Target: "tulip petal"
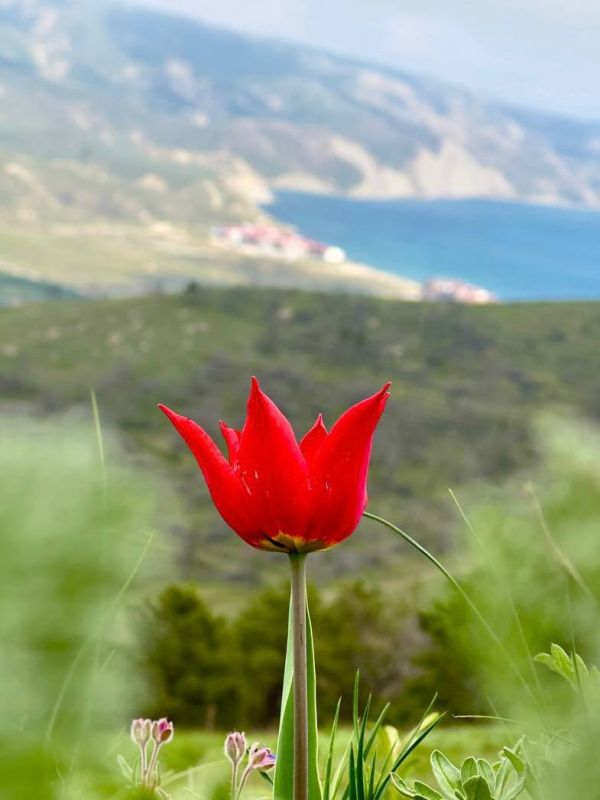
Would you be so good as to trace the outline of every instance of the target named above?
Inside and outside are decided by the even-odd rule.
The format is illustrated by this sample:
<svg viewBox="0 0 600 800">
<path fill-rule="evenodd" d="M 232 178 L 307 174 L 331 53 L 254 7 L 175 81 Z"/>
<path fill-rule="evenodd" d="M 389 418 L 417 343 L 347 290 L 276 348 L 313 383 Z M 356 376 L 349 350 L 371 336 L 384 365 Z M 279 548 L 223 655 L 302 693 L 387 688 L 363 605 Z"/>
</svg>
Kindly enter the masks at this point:
<svg viewBox="0 0 600 800">
<path fill-rule="evenodd" d="M 311 464 L 314 460 L 323 443 L 328 438 L 328 433 L 323 421 L 322 414 L 319 414 L 316 421 L 302 439 L 300 443 L 300 448 L 308 464 Z"/>
<path fill-rule="evenodd" d="M 269 397 L 261 390 L 257 379 L 253 377 L 248 402 L 247 417 L 242 431 L 238 456 L 238 466 L 241 478 L 260 509 L 264 533 L 273 538 L 281 533 L 302 536 L 308 519 L 308 471 L 306 463 L 289 422 Z"/>
<path fill-rule="evenodd" d="M 221 432 L 228 448 L 229 463 L 232 467 L 236 462 L 239 449 L 239 443 L 241 432 L 228 426 L 221 420 L 220 425 Z"/>
<path fill-rule="evenodd" d="M 336 422 L 320 448 L 311 470 L 315 487 L 315 517 L 312 522 L 309 538 L 325 536 L 329 544 L 337 543 L 353 533 L 359 522 L 367 501 L 366 487 L 370 455 L 374 433 L 389 396 L 389 382 L 379 392 L 349 408 Z"/>
<path fill-rule="evenodd" d="M 163 405 L 159 405 L 192 452 L 203 474 L 212 499 L 217 509 L 227 524 L 246 541 L 257 547 L 263 537 L 254 510 L 254 504 L 238 475 L 232 468 L 209 435 L 197 423 L 186 417 L 180 415 Z"/>
</svg>

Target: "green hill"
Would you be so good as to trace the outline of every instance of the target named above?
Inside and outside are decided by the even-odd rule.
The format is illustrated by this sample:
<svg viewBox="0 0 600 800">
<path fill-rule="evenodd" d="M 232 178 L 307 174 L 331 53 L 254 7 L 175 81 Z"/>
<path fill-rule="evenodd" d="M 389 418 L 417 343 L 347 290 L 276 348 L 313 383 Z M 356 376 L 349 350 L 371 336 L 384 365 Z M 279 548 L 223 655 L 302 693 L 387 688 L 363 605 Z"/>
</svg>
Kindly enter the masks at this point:
<svg viewBox="0 0 600 800">
<path fill-rule="evenodd" d="M 210 506 L 203 483 L 187 450 L 155 407 L 160 401 L 194 417 L 217 437 L 219 417 L 237 426 L 242 422 L 249 377 L 254 372 L 301 433 L 322 410 L 329 425 L 346 406 L 378 388 L 387 378 L 393 380 L 393 394 L 376 441 L 370 492 L 372 510 L 388 515 L 438 551 L 449 546 L 458 520 L 447 494 L 448 486 L 458 491 L 473 484 L 496 484 L 521 469 L 526 477 L 536 458 L 531 426 L 536 414 L 545 409 L 570 409 L 594 419 L 600 416 L 597 343 L 600 338 L 600 316 L 598 304 L 530 304 L 481 308 L 428 304 L 410 304 L 347 296 L 332 296 L 270 290 L 192 288 L 180 295 L 91 302 L 53 302 L 0 311 L 0 380 L 6 411 L 48 415 L 89 414 L 89 390 L 95 387 L 105 427 L 117 430 L 133 460 L 154 472 L 182 498 L 182 513 L 163 522 L 176 538 L 180 573 L 210 581 L 248 581 L 283 569 L 282 560 L 252 553 L 234 541 Z M 388 577 L 401 575 L 407 552 L 399 542 L 365 524 L 363 534 L 316 561 L 321 572 L 359 576 L 384 566 Z"/>
</svg>

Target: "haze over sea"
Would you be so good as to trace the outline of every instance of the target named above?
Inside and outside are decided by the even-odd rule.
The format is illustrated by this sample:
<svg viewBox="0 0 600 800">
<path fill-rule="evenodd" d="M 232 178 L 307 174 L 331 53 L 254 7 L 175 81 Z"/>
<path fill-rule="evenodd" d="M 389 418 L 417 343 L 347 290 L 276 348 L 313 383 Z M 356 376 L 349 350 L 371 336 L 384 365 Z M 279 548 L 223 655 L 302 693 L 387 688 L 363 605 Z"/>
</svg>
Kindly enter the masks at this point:
<svg viewBox="0 0 600 800">
<path fill-rule="evenodd" d="M 266 210 L 279 219 L 295 226 L 306 236 L 344 248 L 349 259 L 368 264 L 386 271 L 421 281 L 434 276 L 455 277 L 491 290 L 502 300 L 545 300 L 600 299 L 600 212 L 481 200 L 434 200 L 367 201 L 280 191 Z"/>
</svg>

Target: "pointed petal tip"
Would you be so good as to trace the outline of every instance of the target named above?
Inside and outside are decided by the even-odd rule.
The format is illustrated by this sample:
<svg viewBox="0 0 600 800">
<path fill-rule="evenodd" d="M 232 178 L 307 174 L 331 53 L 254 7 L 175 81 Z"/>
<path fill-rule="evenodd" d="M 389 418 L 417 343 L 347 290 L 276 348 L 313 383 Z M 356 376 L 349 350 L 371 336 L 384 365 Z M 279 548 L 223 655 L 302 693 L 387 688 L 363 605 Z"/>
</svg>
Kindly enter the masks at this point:
<svg viewBox="0 0 600 800">
<path fill-rule="evenodd" d="M 253 375 L 251 376 L 250 389 L 248 397 L 248 404 L 259 402 L 265 397 L 265 395 L 261 388 L 260 383 L 257 377 Z"/>
<path fill-rule="evenodd" d="M 172 410 L 167 406 L 159 403 L 157 406 L 171 421 L 180 417 L 177 413 Z"/>
<path fill-rule="evenodd" d="M 375 396 L 378 399 L 385 405 L 387 401 L 391 395 L 390 388 L 392 383 L 391 381 L 387 381 Z"/>
</svg>

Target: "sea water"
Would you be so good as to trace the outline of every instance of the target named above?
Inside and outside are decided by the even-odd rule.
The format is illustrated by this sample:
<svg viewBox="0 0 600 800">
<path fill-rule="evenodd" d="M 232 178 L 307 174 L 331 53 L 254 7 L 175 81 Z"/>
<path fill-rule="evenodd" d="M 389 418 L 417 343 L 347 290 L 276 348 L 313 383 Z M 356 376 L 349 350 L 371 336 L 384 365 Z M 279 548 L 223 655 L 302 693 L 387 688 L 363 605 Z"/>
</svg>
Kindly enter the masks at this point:
<svg viewBox="0 0 600 800">
<path fill-rule="evenodd" d="M 490 290 L 503 300 L 541 300 L 600 299 L 600 212 L 481 200 L 416 200 L 368 201 L 293 192 L 279 192 L 267 210 L 280 220 L 295 225 L 305 236 L 344 248 L 349 259 L 371 265 L 392 273 L 422 281 L 434 276 L 455 277 Z"/>
</svg>

